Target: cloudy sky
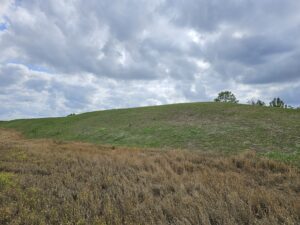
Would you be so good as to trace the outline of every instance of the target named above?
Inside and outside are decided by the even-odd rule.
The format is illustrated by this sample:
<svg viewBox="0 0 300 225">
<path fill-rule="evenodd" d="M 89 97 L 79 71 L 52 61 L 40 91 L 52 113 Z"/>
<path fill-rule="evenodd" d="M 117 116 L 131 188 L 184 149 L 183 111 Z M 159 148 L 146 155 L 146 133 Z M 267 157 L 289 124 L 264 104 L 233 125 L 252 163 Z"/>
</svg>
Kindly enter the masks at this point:
<svg viewBox="0 0 300 225">
<path fill-rule="evenodd" d="M 103 109 L 174 103 L 180 102 L 211 101 L 220 90 L 232 90 L 240 101 L 246 103 L 248 99 L 259 98 L 268 102 L 274 97 L 279 96 L 291 105 L 300 106 L 300 0 L 292 0 L 135 0 L 0 0 L 0 119 L 4 120 L 25 117 L 63 116 L 72 113 Z"/>
</svg>

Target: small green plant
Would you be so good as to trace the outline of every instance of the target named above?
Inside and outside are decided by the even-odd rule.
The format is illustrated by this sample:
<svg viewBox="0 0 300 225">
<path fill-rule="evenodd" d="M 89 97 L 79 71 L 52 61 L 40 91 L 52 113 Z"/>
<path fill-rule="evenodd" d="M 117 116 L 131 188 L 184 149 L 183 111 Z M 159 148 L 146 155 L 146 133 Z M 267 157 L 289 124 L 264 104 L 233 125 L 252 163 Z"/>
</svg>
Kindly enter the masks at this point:
<svg viewBox="0 0 300 225">
<path fill-rule="evenodd" d="M 1 172 L 0 175 L 0 190 L 6 189 L 5 188 L 10 186 L 13 185 L 13 181 L 12 179 L 13 175 L 11 173 Z"/>
<path fill-rule="evenodd" d="M 300 159 L 300 149 L 295 151 L 291 153 L 286 153 L 278 151 L 271 151 L 264 154 L 263 155 L 271 159 L 288 163 L 298 165 L 296 166 L 300 167 L 299 163 Z"/>
</svg>

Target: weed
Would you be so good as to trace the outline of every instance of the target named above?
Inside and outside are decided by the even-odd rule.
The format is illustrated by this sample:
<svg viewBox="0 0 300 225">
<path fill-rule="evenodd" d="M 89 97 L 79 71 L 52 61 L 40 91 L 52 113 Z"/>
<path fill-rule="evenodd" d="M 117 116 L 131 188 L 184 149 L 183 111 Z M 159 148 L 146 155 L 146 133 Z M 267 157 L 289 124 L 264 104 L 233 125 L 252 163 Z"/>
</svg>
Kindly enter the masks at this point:
<svg viewBox="0 0 300 225">
<path fill-rule="evenodd" d="M 13 174 L 5 172 L 0 172 L 0 190 L 2 190 L 11 186 L 14 184 L 13 179 Z"/>
</svg>

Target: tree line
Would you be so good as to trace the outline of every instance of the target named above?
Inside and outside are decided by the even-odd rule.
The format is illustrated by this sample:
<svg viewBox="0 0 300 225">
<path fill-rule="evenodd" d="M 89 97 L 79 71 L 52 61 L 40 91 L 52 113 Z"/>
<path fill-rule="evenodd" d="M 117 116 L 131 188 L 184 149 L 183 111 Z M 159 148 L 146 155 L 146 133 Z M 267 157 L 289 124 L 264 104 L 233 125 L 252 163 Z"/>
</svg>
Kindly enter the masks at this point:
<svg viewBox="0 0 300 225">
<path fill-rule="evenodd" d="M 214 99 L 215 102 L 236 103 L 240 102 L 239 101 L 234 94 L 230 91 L 223 91 L 218 94 L 217 98 Z M 273 99 L 269 104 L 270 107 L 285 108 L 293 108 L 293 107 L 286 104 L 285 103 L 283 100 L 278 97 L 277 97 Z M 248 101 L 249 104 L 257 106 L 267 106 L 265 102 L 259 99 L 257 100 L 252 100 Z M 300 107 L 296 108 L 299 109 L 300 109 Z"/>
</svg>

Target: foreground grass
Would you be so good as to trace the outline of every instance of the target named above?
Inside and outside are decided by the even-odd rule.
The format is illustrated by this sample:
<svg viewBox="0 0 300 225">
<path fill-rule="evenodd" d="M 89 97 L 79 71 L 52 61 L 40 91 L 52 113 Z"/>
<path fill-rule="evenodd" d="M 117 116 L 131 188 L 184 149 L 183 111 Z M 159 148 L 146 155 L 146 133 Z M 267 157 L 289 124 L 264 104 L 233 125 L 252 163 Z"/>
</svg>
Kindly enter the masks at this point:
<svg viewBox="0 0 300 225">
<path fill-rule="evenodd" d="M 139 108 L 102 111 L 61 118 L 54 118 L 23 120 L 18 120 L 0 123 L 0 127 L 13 128 L 22 132 L 28 138 L 52 138 L 60 140 L 72 140 L 119 146 L 155 148 L 201 149 L 233 153 L 251 149 L 262 153 L 271 152 L 280 152 L 288 155 L 292 155 L 300 151 L 300 110 L 294 110 L 234 104 L 210 103 L 191 103 Z"/>
<path fill-rule="evenodd" d="M 103 147 L 89 144 L 44 140 L 33 140 L 23 139 L 19 134 L 5 130 L 0 130 L 0 203 L 0 224 L 182 224 L 186 225 L 191 224 L 216 225 L 220 224 L 233 225 L 253 224 L 272 225 L 280 224 L 295 225 L 300 224 L 300 172 L 298 168 L 289 166 L 282 163 L 259 158 L 252 152 L 237 156 L 224 157 L 190 151 L 161 151 Z"/>
</svg>

